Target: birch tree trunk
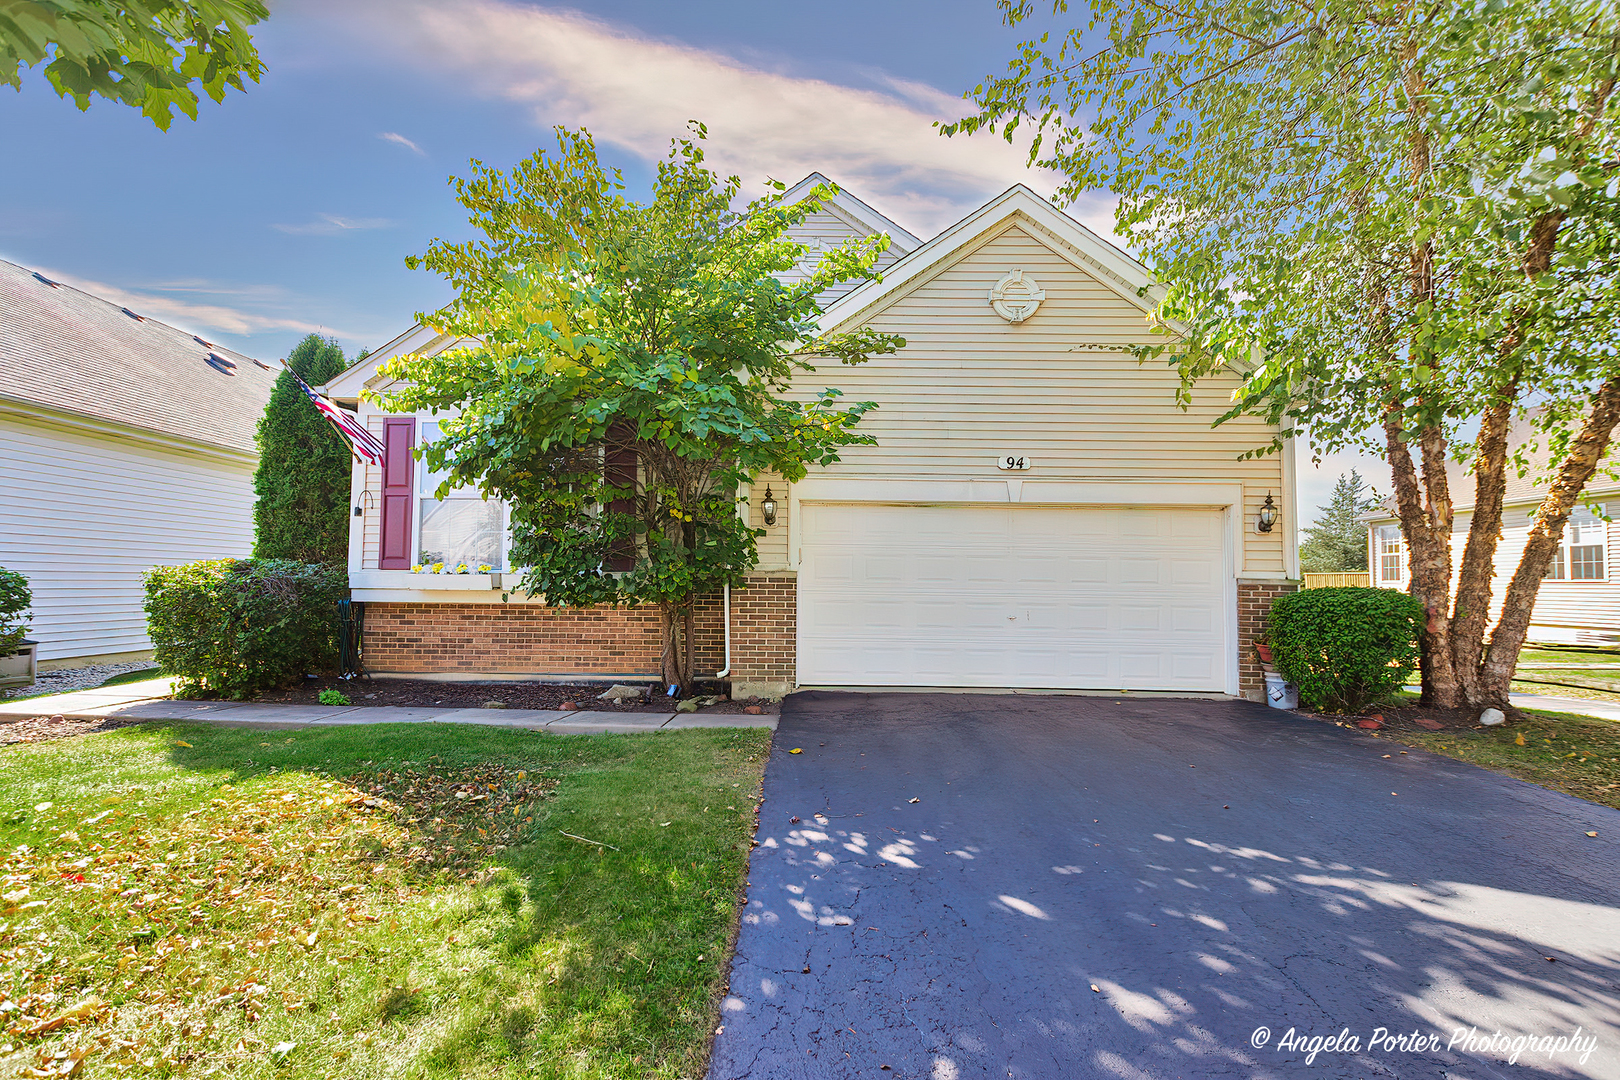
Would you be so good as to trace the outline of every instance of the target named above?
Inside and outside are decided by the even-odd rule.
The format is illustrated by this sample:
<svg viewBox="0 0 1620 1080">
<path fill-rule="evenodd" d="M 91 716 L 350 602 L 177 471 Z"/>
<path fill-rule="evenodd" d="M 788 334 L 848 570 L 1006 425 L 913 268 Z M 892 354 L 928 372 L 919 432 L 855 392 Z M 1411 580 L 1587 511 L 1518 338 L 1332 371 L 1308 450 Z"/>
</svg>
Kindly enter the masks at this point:
<svg viewBox="0 0 1620 1080">
<path fill-rule="evenodd" d="M 1436 485 L 1432 476 L 1419 477 L 1393 405 L 1385 421 L 1387 456 L 1391 467 L 1397 510 L 1408 547 L 1409 593 L 1424 603 L 1428 616 L 1420 641 L 1423 685 L 1422 704 L 1440 708 L 1455 708 L 1460 698 L 1451 656 L 1449 622 L 1451 563 L 1449 498 L 1440 508 L 1426 505 L 1437 491 L 1445 493 L 1443 438 L 1437 446 L 1442 474 Z M 1424 451 L 1425 466 L 1435 451 L 1432 446 Z"/>
<path fill-rule="evenodd" d="M 1476 442 L 1475 471 L 1476 495 L 1455 596 L 1450 631 L 1453 663 L 1463 701 L 1472 706 L 1480 702 L 1479 671 L 1485 647 L 1485 635 L 1489 620 L 1494 561 L 1501 534 L 1509 428 L 1518 385 L 1515 380 L 1482 418 Z"/>
<path fill-rule="evenodd" d="M 1560 543 L 1569 514 L 1607 452 L 1616 423 L 1620 421 L 1620 375 L 1606 380 L 1594 395 L 1592 407 L 1551 488 L 1540 505 L 1523 554 L 1504 599 L 1502 611 L 1479 672 L 1478 705 L 1505 708 L 1512 677 L 1527 634 L 1539 588 Z"/>
</svg>

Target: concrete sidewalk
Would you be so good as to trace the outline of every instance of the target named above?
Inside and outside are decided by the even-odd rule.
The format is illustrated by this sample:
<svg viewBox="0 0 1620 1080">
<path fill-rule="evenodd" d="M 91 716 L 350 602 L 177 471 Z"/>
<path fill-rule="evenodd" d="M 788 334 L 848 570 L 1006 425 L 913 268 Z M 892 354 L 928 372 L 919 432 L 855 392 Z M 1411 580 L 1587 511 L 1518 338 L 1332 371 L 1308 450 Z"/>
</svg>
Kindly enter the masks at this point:
<svg viewBox="0 0 1620 1080">
<path fill-rule="evenodd" d="M 288 705 L 166 699 L 172 685 L 168 678 L 15 701 L 0 701 L 0 724 L 43 715 L 77 719 L 190 720 L 284 728 L 385 723 L 464 723 L 571 734 L 632 733 L 700 728 L 745 727 L 776 727 L 777 716 L 767 715 L 658 712 L 581 711 L 423 707 Z"/>
</svg>

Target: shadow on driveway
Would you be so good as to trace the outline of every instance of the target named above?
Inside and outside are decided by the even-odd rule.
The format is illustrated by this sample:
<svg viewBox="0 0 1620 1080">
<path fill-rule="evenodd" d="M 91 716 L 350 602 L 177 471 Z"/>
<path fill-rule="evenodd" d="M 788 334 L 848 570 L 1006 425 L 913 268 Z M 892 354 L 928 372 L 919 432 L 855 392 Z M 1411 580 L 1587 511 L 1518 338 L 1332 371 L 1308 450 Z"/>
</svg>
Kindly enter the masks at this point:
<svg viewBox="0 0 1620 1080">
<path fill-rule="evenodd" d="M 1413 749 L 1242 702 L 1100 697 L 807 693 L 786 700 L 768 773 L 743 925 L 709 1078 L 866 1077 L 955 1080 L 983 1077 L 1620 1077 L 1620 812 Z M 1564 1046 L 1520 1043 L 1515 1066 L 1512 1040 L 1564 1036 Z M 1310 1037 L 1343 1037 L 1310 1056 Z M 1369 1045 L 1379 1030 L 1408 1043 Z"/>
</svg>

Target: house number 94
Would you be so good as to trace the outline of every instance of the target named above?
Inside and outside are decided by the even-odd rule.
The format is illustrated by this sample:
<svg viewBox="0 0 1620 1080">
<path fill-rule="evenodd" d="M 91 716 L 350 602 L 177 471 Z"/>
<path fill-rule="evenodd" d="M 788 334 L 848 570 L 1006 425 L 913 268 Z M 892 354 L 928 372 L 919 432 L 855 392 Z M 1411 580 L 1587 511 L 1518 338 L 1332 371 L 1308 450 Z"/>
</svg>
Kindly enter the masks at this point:
<svg viewBox="0 0 1620 1080">
<path fill-rule="evenodd" d="M 1022 455 L 1009 455 L 1000 456 L 997 460 L 997 467 L 1002 470 L 1021 471 L 1030 469 L 1032 465 L 1031 459 Z"/>
</svg>

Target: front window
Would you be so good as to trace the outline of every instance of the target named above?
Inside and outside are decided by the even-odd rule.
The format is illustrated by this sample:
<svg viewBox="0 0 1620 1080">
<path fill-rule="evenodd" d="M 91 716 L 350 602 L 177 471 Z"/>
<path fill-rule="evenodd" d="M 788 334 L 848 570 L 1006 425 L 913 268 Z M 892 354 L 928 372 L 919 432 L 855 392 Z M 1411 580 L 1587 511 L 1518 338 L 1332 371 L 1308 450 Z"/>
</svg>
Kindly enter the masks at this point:
<svg viewBox="0 0 1620 1080">
<path fill-rule="evenodd" d="M 1390 582 L 1400 581 L 1403 577 L 1403 565 L 1404 547 L 1399 525 L 1386 525 L 1377 527 L 1375 535 L 1380 580 Z"/>
<path fill-rule="evenodd" d="M 1582 506 L 1575 509 L 1569 517 L 1561 545 L 1555 552 L 1547 574 L 1549 580 L 1598 581 L 1606 580 L 1606 554 L 1607 522 L 1598 516 L 1601 508 L 1594 509 Z"/>
<path fill-rule="evenodd" d="M 451 489 L 443 499 L 435 498 L 436 491 L 448 475 L 447 471 L 427 472 L 425 465 L 418 469 L 419 487 L 418 563 L 425 567 L 442 564 L 444 571 L 453 571 L 462 565 L 475 572 L 484 565 L 498 571 L 503 569 L 505 525 L 503 504 L 495 500 L 487 500 L 475 489 Z M 439 439 L 439 423 L 429 421 L 421 424 L 421 444 L 425 446 Z"/>
</svg>

